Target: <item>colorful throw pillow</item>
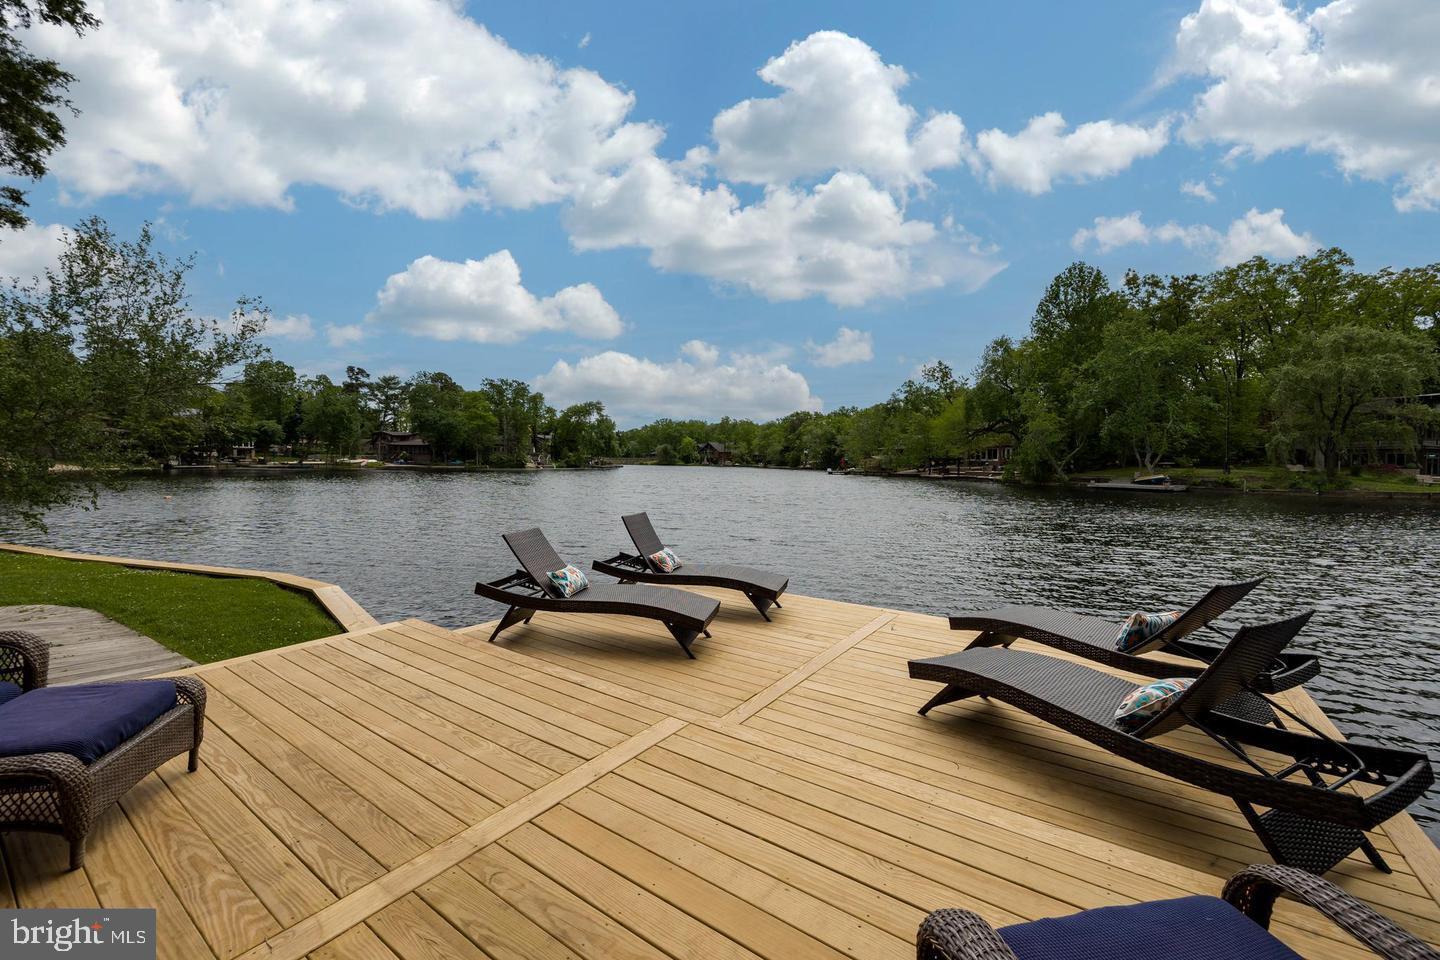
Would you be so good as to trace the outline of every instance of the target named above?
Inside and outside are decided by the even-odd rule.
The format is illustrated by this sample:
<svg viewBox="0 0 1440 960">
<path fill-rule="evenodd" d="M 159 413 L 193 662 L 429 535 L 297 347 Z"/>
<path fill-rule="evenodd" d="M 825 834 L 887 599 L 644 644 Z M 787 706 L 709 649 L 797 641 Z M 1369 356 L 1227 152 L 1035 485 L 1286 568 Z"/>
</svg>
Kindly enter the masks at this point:
<svg viewBox="0 0 1440 960">
<path fill-rule="evenodd" d="M 1154 716 L 1168 708 L 1178 696 L 1184 692 L 1194 681 L 1190 677 L 1158 680 L 1138 687 L 1124 697 L 1115 712 L 1115 718 L 1121 727 L 1132 730 L 1141 726 Z"/>
<path fill-rule="evenodd" d="M 655 568 L 661 572 L 667 573 L 672 572 L 683 565 L 676 554 L 671 548 L 665 547 L 658 552 L 651 554 L 648 558 Z"/>
<path fill-rule="evenodd" d="M 1164 613 L 1150 613 L 1136 612 L 1126 619 L 1122 625 L 1117 640 L 1117 648 L 1124 653 L 1135 649 L 1178 620 L 1181 614 L 1178 610 Z"/>
<path fill-rule="evenodd" d="M 588 578 L 580 569 L 568 563 L 563 569 L 547 573 L 548 578 L 558 591 L 566 598 L 571 597 L 588 587 Z"/>
</svg>

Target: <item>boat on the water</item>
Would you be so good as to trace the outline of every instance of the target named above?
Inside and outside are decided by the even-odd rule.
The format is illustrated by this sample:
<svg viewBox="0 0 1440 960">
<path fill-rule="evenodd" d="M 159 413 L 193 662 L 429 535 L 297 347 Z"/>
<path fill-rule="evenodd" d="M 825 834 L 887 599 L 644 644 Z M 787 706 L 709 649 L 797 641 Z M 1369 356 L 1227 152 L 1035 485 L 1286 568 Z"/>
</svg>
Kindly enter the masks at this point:
<svg viewBox="0 0 1440 960">
<path fill-rule="evenodd" d="M 1188 485 L 1174 483 L 1168 475 L 1156 474 L 1136 477 L 1130 481 L 1092 481 L 1087 485 L 1091 489 L 1114 491 L 1121 491 L 1181 493 L 1188 491 Z"/>
</svg>

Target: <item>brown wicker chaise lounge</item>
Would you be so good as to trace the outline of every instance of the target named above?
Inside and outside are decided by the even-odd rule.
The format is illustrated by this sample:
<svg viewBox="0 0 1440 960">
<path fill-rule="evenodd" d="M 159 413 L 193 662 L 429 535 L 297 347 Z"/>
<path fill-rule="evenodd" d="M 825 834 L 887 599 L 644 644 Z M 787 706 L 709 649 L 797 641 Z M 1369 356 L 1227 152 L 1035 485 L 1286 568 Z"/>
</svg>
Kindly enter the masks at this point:
<svg viewBox="0 0 1440 960">
<path fill-rule="evenodd" d="M 1409 806 L 1434 782 L 1429 758 L 1421 753 L 1335 740 L 1279 704 L 1274 707 L 1309 733 L 1273 727 L 1227 715 L 1219 709 L 1248 688 L 1312 616 L 1308 613 L 1285 621 L 1242 628 L 1184 692 L 1134 730 L 1127 730 L 1114 718 L 1115 708 L 1135 687 L 1134 681 L 1050 655 L 1005 649 L 971 649 L 947 656 L 909 662 L 910 677 L 946 684 L 919 712 L 923 715 L 937 706 L 980 695 L 1005 702 L 1131 761 L 1233 799 L 1276 862 L 1323 874 L 1358 848 L 1380 869 L 1390 869 L 1364 834 Z M 1211 738 L 1244 764 L 1238 767 L 1198 758 L 1155 742 L 1155 737 L 1188 726 Z M 1135 657 L 1135 673 L 1160 679 L 1172 676 L 1173 666 Z M 1294 759 L 1281 769 L 1269 771 L 1250 756 L 1247 747 Z M 1365 793 L 1341 788 L 1351 784 L 1378 788 Z"/>
<path fill-rule="evenodd" d="M 979 631 L 969 647 L 1007 646 L 1017 639 L 1026 639 L 1122 669 L 1129 669 L 1130 658 L 1161 651 L 1209 664 L 1219 653 L 1223 646 L 1192 641 L 1191 636 L 1204 628 L 1220 633 L 1212 624 L 1263 582 L 1263 578 L 1214 586 L 1175 621 L 1143 643 L 1125 652 L 1118 649 L 1118 621 L 1107 618 L 1026 605 L 1013 605 L 952 615 L 949 619 L 951 629 Z M 1305 654 L 1281 653 L 1274 665 L 1256 680 L 1263 692 L 1279 692 L 1306 683 L 1320 671 L 1317 658 Z"/>
<path fill-rule="evenodd" d="M 1164 956 L 1169 960 L 1300 960 L 1299 956 L 1268 932 L 1274 904 L 1284 894 L 1313 908 L 1379 956 L 1391 960 L 1440 960 L 1440 954 L 1386 917 L 1328 881 L 1301 870 L 1270 864 L 1247 866 L 1227 880 L 1220 898 L 1201 896 L 1093 909 L 1064 917 L 1039 920 L 997 929 L 972 911 L 947 907 L 929 914 L 917 932 L 917 960 L 1071 960 L 1075 958 Z"/>
<path fill-rule="evenodd" d="M 664 548 L 647 514 L 643 512 L 624 516 L 622 520 L 639 554 L 620 553 L 606 561 L 593 560 L 591 568 L 622 581 L 687 586 L 710 586 L 743 592 L 766 621 L 770 620 L 768 609 L 772 606 L 780 608 L 779 599 L 788 587 L 788 577 L 745 566 L 725 564 L 711 564 L 699 565 L 686 562 L 677 570 L 665 572 L 657 568 L 648 558 Z"/>
<path fill-rule="evenodd" d="M 980 631 L 967 648 L 1008 646 L 1017 639 L 1026 639 L 1126 671 L 1139 672 L 1136 658 L 1152 652 L 1163 652 L 1196 661 L 1193 665 L 1168 666 L 1168 677 L 1196 677 L 1220 652 L 1224 646 L 1197 642 L 1190 637 L 1198 631 L 1207 628 L 1228 639 L 1212 624 L 1262 582 L 1264 578 L 1214 586 L 1174 622 L 1144 642 L 1125 652 L 1118 648 L 1118 620 L 1034 606 L 1015 605 L 954 615 L 948 619 L 952 630 Z M 1253 691 L 1244 690 L 1222 707 L 1223 712 L 1258 723 L 1280 722 L 1263 695 L 1277 693 L 1302 685 L 1320 674 L 1320 658 L 1308 653 L 1282 652 L 1252 682 Z"/>
<path fill-rule="evenodd" d="M 196 770 L 203 736 L 206 690 L 200 679 L 189 676 L 48 688 L 49 645 L 33 634 L 16 631 L 0 633 L 0 685 L 10 695 L 0 707 L 9 734 L 24 723 L 41 720 L 57 734 L 57 741 L 82 740 L 94 733 L 106 700 L 137 701 L 136 693 L 170 698 L 160 683 L 173 683 L 173 705 L 154 704 L 160 714 L 101 755 L 88 758 L 57 750 L 0 756 L 0 830 L 27 830 L 60 834 L 70 843 L 69 868 L 83 866 L 88 835 L 95 821 L 139 781 L 173 757 L 189 752 L 189 770 Z M 44 706 L 31 709 L 34 697 L 44 695 Z M 84 709 L 76 709 L 73 703 L 83 697 Z M 84 728 L 67 735 L 65 726 Z M 107 732 L 118 740 L 114 726 Z"/>
<path fill-rule="evenodd" d="M 503 538 L 522 568 L 511 575 L 491 582 L 476 582 L 476 594 L 509 606 L 489 639 L 493 643 L 502 631 L 518 623 L 528 623 L 537 611 L 570 613 L 623 615 L 657 620 L 664 624 L 689 658 L 693 659 L 692 644 L 699 635 L 709 636 L 709 626 L 719 610 L 719 602 L 711 598 L 677 589 L 637 584 L 592 584 L 567 599 L 549 581 L 548 574 L 567 565 L 537 527 L 504 534 Z"/>
</svg>

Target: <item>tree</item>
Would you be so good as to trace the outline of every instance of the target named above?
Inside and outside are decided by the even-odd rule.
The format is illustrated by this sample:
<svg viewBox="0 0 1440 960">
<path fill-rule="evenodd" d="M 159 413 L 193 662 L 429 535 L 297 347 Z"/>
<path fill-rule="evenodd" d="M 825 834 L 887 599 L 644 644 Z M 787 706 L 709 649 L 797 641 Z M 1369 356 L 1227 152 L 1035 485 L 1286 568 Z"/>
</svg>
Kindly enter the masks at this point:
<svg viewBox="0 0 1440 960">
<path fill-rule="evenodd" d="M 486 379 L 481 387 L 497 420 L 499 454 L 500 462 L 508 466 L 520 466 L 527 461 L 531 448 L 534 434 L 538 433 L 546 411 L 543 395 L 533 391 L 525 382 L 509 379 Z"/>
<path fill-rule="evenodd" d="M 85 0 L 0 0 L 0 111 L 0 169 L 12 176 L 38 180 L 46 174 L 49 155 L 67 142 L 59 110 L 75 111 L 65 94 L 74 78 L 54 61 L 33 56 L 15 35 L 18 29 L 28 29 L 36 20 L 53 25 L 70 27 L 78 35 L 98 26 L 100 21 L 88 12 Z M 27 204 L 24 192 L 10 183 L 0 187 L 0 226 L 18 230 L 29 222 L 23 211 Z"/>
<path fill-rule="evenodd" d="M 397 375 L 383 375 L 369 385 L 369 399 L 376 415 L 377 428 L 383 430 L 396 430 L 407 401 L 408 387 Z"/>
<path fill-rule="evenodd" d="M 1277 413 L 1273 445 L 1279 455 L 1303 445 L 1318 453 L 1328 480 L 1336 479 L 1342 460 L 1356 440 L 1395 421 L 1394 400 L 1415 393 L 1436 374 L 1436 357 L 1423 335 L 1348 324 L 1337 326 L 1321 334 L 1311 346 L 1275 373 L 1272 402 Z"/>
<path fill-rule="evenodd" d="M 1202 346 L 1196 341 L 1193 324 L 1174 330 L 1153 327 L 1142 317 L 1137 315 L 1111 323 L 1106 329 L 1101 351 L 1087 363 L 1085 385 L 1078 393 L 1082 402 L 1094 406 L 1101 439 L 1132 457 L 1140 471 L 1152 474 L 1161 460 L 1198 431 L 1198 414 L 1205 401 L 1191 382 Z"/>
<path fill-rule="evenodd" d="M 353 453 L 358 445 L 361 431 L 362 419 L 357 395 L 334 385 L 324 378 L 318 378 L 314 389 L 303 403 L 303 417 L 301 429 L 304 436 L 314 439 L 324 446 L 328 459 L 333 461 L 336 455 Z"/>
<path fill-rule="evenodd" d="M 457 416 L 460 438 L 466 447 L 474 452 L 477 466 L 484 461 L 489 450 L 493 448 L 498 434 L 498 423 L 485 394 L 479 391 L 466 391 L 461 400 Z"/>
<path fill-rule="evenodd" d="M 605 413 L 601 401 L 589 401 L 568 407 L 556 417 L 551 440 L 552 455 L 555 460 L 571 466 L 583 465 L 598 457 L 612 455 L 616 448 L 615 424 Z"/>
<path fill-rule="evenodd" d="M 48 270 L 45 283 L 26 288 L 41 304 L 47 325 L 71 330 L 91 382 L 94 402 L 125 440 L 131 457 L 167 458 L 178 453 L 168 421 L 193 414 L 225 370 L 259 357 L 264 351 L 256 339 L 270 316 L 258 299 L 240 297 L 227 323 L 196 314 L 191 307 L 185 278 L 194 265 L 191 256 L 174 262 L 153 249 L 151 228 L 144 224 L 136 241 L 119 241 L 100 217 L 84 220 L 67 237 L 56 269 Z"/>
<path fill-rule="evenodd" d="M 119 242 L 102 220 L 93 217 L 66 234 L 58 262 L 42 279 L 14 282 L 0 290 L 0 445 L 0 510 L 37 524 L 42 510 L 82 497 L 94 498 L 100 482 L 113 482 L 114 472 L 99 470 L 183 452 L 204 438 L 203 410 L 224 370 L 257 357 L 263 351 L 255 339 L 269 314 L 257 301 L 240 299 L 227 324 L 197 316 L 190 310 L 186 282 L 190 260 L 173 263 L 152 250 L 148 225 L 134 242 Z"/>
</svg>

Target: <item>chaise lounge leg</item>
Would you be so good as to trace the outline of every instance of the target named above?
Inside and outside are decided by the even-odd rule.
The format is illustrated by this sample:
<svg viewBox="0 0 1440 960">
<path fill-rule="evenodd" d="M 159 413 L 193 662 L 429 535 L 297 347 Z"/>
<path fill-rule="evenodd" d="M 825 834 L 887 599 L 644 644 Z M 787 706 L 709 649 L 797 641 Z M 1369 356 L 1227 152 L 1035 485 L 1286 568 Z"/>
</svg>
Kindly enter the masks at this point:
<svg viewBox="0 0 1440 960">
<path fill-rule="evenodd" d="M 696 659 L 691 649 L 691 644 L 700 635 L 700 631 L 685 629 L 667 623 L 666 627 L 677 641 L 688 658 Z M 704 635 L 709 636 L 708 630 Z"/>
<path fill-rule="evenodd" d="M 529 623 L 535 612 L 534 610 L 523 610 L 519 607 L 511 606 L 506 612 L 489 638 L 489 642 L 493 643 L 502 631 L 518 623 Z"/>
<path fill-rule="evenodd" d="M 919 709 L 918 714 L 924 716 L 935 707 L 975 696 L 974 692 L 965 689 L 955 684 L 948 684 L 938 693 Z"/>
<path fill-rule="evenodd" d="M 983 631 L 965 649 L 984 648 L 998 646 L 1009 647 L 1016 638 L 1002 635 L 991 631 Z"/>
<path fill-rule="evenodd" d="M 199 746 L 198 744 L 189 751 L 188 768 L 188 772 L 196 772 L 199 767 Z"/>
<path fill-rule="evenodd" d="M 784 609 L 777 598 L 772 601 L 773 606 L 777 609 Z"/>
<path fill-rule="evenodd" d="M 768 609 L 774 602 L 768 598 L 758 594 L 750 593 L 745 595 L 752 603 L 763 618 L 769 623 L 771 619 L 767 612 Z M 778 603 L 773 605 L 778 607 Z"/>
<path fill-rule="evenodd" d="M 1385 859 L 1367 836 L 1360 844 L 1360 849 L 1374 866 L 1383 873 L 1390 874 L 1393 870 Z"/>
</svg>

